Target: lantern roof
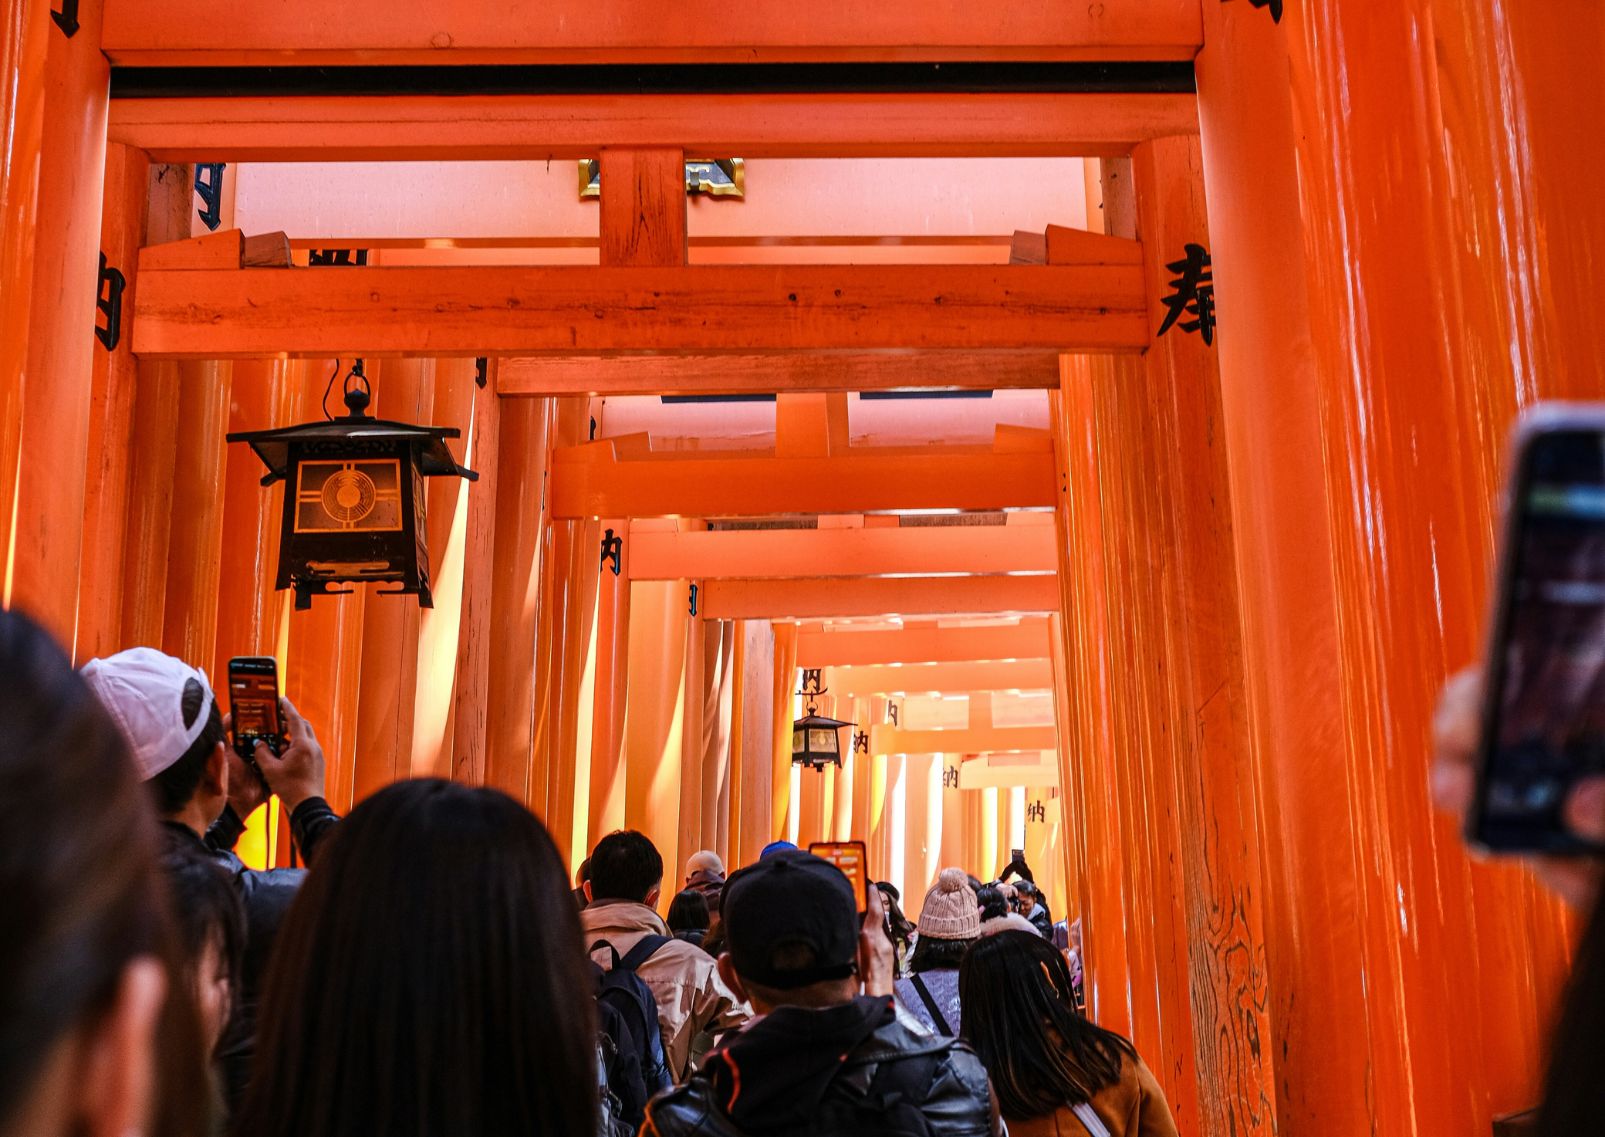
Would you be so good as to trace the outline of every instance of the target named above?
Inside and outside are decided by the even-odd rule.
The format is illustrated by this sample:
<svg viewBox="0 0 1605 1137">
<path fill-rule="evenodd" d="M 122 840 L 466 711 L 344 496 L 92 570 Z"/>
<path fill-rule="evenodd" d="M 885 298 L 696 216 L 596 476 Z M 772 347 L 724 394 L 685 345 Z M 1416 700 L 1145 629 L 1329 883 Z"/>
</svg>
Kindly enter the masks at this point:
<svg viewBox="0 0 1605 1137">
<path fill-rule="evenodd" d="M 287 477 L 291 443 L 340 442 L 352 440 L 367 442 L 410 444 L 418 452 L 421 471 L 424 476 L 460 476 L 472 481 L 478 481 L 478 473 L 458 464 L 445 443 L 446 439 L 460 437 L 459 428 L 425 426 L 377 419 L 358 413 L 327 420 L 258 431 L 232 432 L 227 435 L 227 442 L 247 442 L 270 471 L 261 481 L 264 486 Z"/>
<path fill-rule="evenodd" d="M 838 728 L 857 725 L 851 721 L 838 720 L 825 716 L 811 713 L 795 721 L 793 726 L 794 731 L 815 728 L 823 729 L 832 728 Z"/>
</svg>

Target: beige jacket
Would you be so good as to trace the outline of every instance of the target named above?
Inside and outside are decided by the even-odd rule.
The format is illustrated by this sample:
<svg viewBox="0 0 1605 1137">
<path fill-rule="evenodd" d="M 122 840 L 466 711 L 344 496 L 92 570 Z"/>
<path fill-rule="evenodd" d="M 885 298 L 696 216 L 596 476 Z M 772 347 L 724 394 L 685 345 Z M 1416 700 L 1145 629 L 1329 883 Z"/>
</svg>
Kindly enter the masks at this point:
<svg viewBox="0 0 1605 1137">
<path fill-rule="evenodd" d="M 718 976 L 713 958 L 694 945 L 671 938 L 642 965 L 638 973 L 652 990 L 656 1000 L 666 1059 L 671 1073 L 678 1083 L 688 1076 L 694 1038 L 701 1032 L 717 1032 L 742 1024 L 748 1016 L 748 1008 L 737 1001 Z M 669 936 L 668 929 L 656 912 L 642 904 L 625 901 L 603 901 L 589 905 L 580 912 L 587 950 L 602 939 L 608 941 L 622 958 L 641 938 L 651 934 Z M 592 956 L 603 968 L 611 967 L 612 959 L 604 949 Z"/>
</svg>

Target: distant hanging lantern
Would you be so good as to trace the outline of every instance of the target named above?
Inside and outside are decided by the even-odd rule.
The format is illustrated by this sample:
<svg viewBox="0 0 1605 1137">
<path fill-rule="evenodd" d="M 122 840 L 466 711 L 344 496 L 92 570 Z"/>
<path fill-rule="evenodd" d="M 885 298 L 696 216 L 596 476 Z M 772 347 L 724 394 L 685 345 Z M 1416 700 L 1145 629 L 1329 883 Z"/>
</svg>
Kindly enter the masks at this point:
<svg viewBox="0 0 1605 1137">
<path fill-rule="evenodd" d="M 414 425 L 375 419 L 366 414 L 372 392 L 358 359 L 344 381 L 345 416 L 273 430 L 229 433 L 228 442 L 247 442 L 269 469 L 261 484 L 286 481 L 276 589 L 294 588 L 296 609 L 309 609 L 312 595 L 352 591 L 330 588 L 331 583 L 398 583 L 395 594 L 416 594 L 421 607 L 432 607 L 426 539 L 424 477 L 450 475 L 476 481 L 478 474 L 457 464 L 444 440 L 459 437 L 459 429 Z"/>
<path fill-rule="evenodd" d="M 840 729 L 856 724 L 819 715 L 815 699 L 827 691 L 821 685 L 821 670 L 807 668 L 803 673 L 802 689 L 796 693 L 807 698 L 807 714 L 793 723 L 792 760 L 794 764 L 821 770 L 828 763 L 833 763 L 839 768 L 841 764 Z"/>
</svg>

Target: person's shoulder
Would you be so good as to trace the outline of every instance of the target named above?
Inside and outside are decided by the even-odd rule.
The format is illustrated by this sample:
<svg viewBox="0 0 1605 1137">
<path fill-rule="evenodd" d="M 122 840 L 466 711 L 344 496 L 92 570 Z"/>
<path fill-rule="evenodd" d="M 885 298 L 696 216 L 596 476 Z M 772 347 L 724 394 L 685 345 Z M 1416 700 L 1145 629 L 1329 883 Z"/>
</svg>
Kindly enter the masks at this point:
<svg viewBox="0 0 1605 1137">
<path fill-rule="evenodd" d="M 708 1137 L 739 1137 L 739 1131 L 718 1109 L 712 1098 L 710 1087 L 704 1078 L 694 1077 L 685 1083 L 660 1094 L 648 1103 L 641 1133 L 653 1137 L 688 1137 L 693 1134 Z"/>
</svg>

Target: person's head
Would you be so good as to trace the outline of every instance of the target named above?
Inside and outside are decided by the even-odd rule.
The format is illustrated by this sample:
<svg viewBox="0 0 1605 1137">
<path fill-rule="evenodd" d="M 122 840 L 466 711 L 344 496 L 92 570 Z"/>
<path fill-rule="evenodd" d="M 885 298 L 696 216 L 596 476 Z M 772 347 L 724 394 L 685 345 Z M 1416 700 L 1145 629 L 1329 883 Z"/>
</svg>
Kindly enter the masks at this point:
<svg viewBox="0 0 1605 1137">
<path fill-rule="evenodd" d="M 170 898 L 181 961 L 199 1013 L 203 1038 L 208 1050 L 214 1050 L 234 1004 L 243 957 L 245 937 L 245 918 L 239 895 L 227 870 L 202 848 L 174 844 L 163 857 L 162 866 Z"/>
<path fill-rule="evenodd" d="M 582 887 L 590 878 L 590 871 L 591 859 L 588 857 L 583 859 L 577 871 L 576 878 L 576 887 Z"/>
<path fill-rule="evenodd" d="M 620 830 L 607 835 L 595 846 L 590 859 L 591 876 L 584 886 L 587 898 L 592 902 L 611 901 L 628 901 L 655 907 L 659 899 L 664 870 L 662 858 L 655 846 L 644 834 L 633 830 Z"/>
<path fill-rule="evenodd" d="M 975 891 L 979 921 L 997 918 L 1008 913 L 1008 904 L 1003 894 L 996 885 L 982 885 Z"/>
<path fill-rule="evenodd" d="M 961 869 L 949 867 L 942 870 L 926 895 L 917 926 L 919 935 L 908 963 L 909 970 L 916 974 L 924 971 L 956 969 L 969 944 L 979 934 L 980 918 L 975 893 L 971 890 L 967 876 Z"/>
<path fill-rule="evenodd" d="M 144 1129 L 152 1109 L 157 1073 L 157 1024 L 168 1006 L 169 980 L 159 954 L 167 937 L 154 821 L 118 728 L 57 645 L 35 623 L 18 613 L 0 611 L 0 891 L 5 907 L 0 933 L 0 1134 L 114 1136 Z M 200 1111 L 179 1104 L 172 1126 L 192 1134 L 201 1123 Z M 188 1070 L 171 1070 L 173 1078 L 204 1078 L 203 1059 L 196 1046 Z M 173 1054 L 176 1040 L 169 1034 L 162 1047 Z"/>
<path fill-rule="evenodd" d="M 719 973 L 737 996 L 751 1001 L 760 1014 L 781 1006 L 821 1008 L 849 1002 L 859 991 L 859 911 L 853 887 L 838 868 L 811 854 L 795 850 L 774 854 L 730 876 L 722 912 L 726 952 L 719 957 Z"/>
<path fill-rule="evenodd" d="M 359 804 L 327 839 L 278 936 L 264 991 L 255 1074 L 235 1131 L 241 1137 L 340 1137 L 351 1133 L 487 1135 L 509 1133 L 592 1133 L 596 1131 L 595 1019 L 579 924 L 560 854 L 544 827 L 521 804 L 499 792 L 434 779 L 394 783 Z"/>
<path fill-rule="evenodd" d="M 135 648 L 87 662 L 80 673 L 116 722 L 161 817 L 183 820 L 201 832 L 221 814 L 227 801 L 228 773 L 226 738 L 215 696 L 204 673 L 175 658 L 150 648 Z"/>
<path fill-rule="evenodd" d="M 1123 1061 L 1136 1054 L 1128 1041 L 1087 1021 L 1076 1012 L 1071 976 L 1063 955 L 1036 932 L 1010 930 L 979 938 L 967 953 L 960 968 L 961 1036 L 975 1049 L 989 1073 L 1003 1117 L 1013 1121 L 1048 1115 L 1063 1105 L 1083 1103 L 1120 1078 Z"/>
<path fill-rule="evenodd" d="M 709 906 L 702 894 L 693 889 L 685 889 L 678 893 L 671 902 L 666 919 L 666 923 L 671 932 L 706 930 L 710 924 Z"/>
<path fill-rule="evenodd" d="M 688 883 L 697 873 L 707 873 L 723 878 L 726 870 L 723 862 L 716 852 L 709 850 L 701 850 L 691 855 L 688 859 L 685 866 L 685 879 Z"/>
<path fill-rule="evenodd" d="M 1015 894 L 1013 909 L 1021 915 L 1029 915 L 1037 902 L 1037 891 L 1033 883 L 1021 880 L 1013 883 Z"/>
<path fill-rule="evenodd" d="M 888 936 L 894 943 L 905 943 L 912 938 L 916 929 L 908 920 L 899 905 L 900 894 L 896 887 L 888 882 L 876 882 L 876 887 L 880 891 L 886 915 L 886 924 Z"/>
</svg>

